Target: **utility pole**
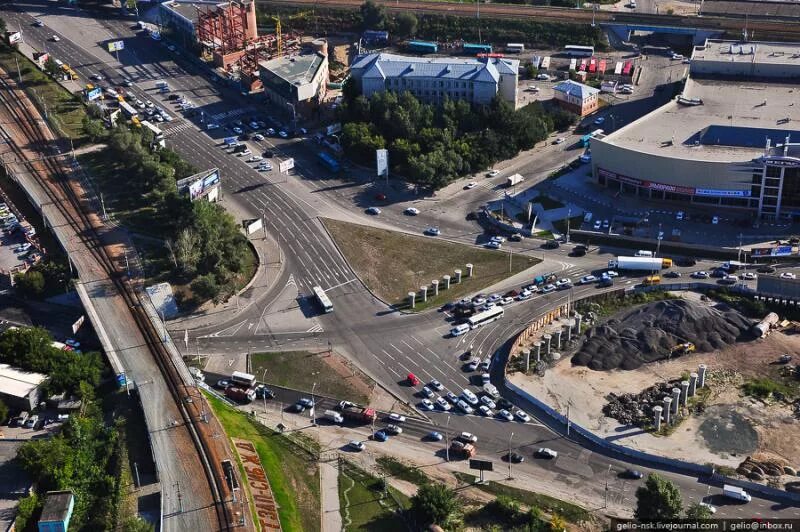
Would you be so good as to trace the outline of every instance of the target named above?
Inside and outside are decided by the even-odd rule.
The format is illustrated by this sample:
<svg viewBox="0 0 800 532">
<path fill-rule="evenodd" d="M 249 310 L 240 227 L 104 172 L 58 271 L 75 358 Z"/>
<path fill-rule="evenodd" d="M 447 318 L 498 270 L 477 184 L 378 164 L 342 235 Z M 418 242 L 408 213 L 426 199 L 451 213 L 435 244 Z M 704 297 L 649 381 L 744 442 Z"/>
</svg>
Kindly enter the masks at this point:
<svg viewBox="0 0 800 532">
<path fill-rule="evenodd" d="M 513 479 L 512 474 L 512 462 L 511 447 L 511 443 L 514 433 L 512 431 L 509 437 L 508 452 L 508 475 L 507 480 L 511 480 Z"/>
<path fill-rule="evenodd" d="M 568 438 L 570 435 L 570 430 L 571 426 L 570 419 L 570 406 L 568 403 L 567 407 L 566 420 L 566 434 Z"/>
<path fill-rule="evenodd" d="M 570 223 L 571 213 L 571 209 L 572 208 L 568 209 L 567 227 L 566 236 L 566 243 L 569 244 L 570 238 Z"/>
<path fill-rule="evenodd" d="M 446 461 L 448 462 L 450 461 L 449 452 L 449 425 L 451 417 L 448 414 L 445 432 L 445 443 Z"/>
<path fill-rule="evenodd" d="M 513 253 L 513 249 L 514 248 L 510 247 L 509 258 L 509 268 L 508 270 L 510 274 L 512 271 L 512 263 Z"/>
</svg>

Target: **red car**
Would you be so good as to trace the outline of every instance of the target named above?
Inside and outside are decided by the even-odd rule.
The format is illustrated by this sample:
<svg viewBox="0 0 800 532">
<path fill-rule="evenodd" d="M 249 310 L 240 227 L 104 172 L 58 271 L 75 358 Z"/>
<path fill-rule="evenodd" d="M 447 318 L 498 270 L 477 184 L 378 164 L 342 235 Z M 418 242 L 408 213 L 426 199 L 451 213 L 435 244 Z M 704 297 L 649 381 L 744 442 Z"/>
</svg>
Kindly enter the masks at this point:
<svg viewBox="0 0 800 532">
<path fill-rule="evenodd" d="M 382 193 L 378 193 L 375 197 L 376 199 L 382 201 L 386 200 L 386 195 Z"/>
<path fill-rule="evenodd" d="M 420 380 L 412 373 L 407 374 L 407 380 L 408 384 L 412 386 L 416 386 L 420 384 Z"/>
</svg>

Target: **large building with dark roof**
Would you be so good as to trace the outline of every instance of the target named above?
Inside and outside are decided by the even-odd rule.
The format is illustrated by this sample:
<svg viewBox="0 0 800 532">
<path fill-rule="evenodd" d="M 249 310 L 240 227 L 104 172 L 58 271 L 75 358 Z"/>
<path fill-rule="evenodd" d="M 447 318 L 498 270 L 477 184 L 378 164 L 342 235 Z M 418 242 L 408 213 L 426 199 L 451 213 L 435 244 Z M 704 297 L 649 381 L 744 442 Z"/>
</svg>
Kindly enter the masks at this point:
<svg viewBox="0 0 800 532">
<path fill-rule="evenodd" d="M 599 183 L 622 193 L 652 199 L 711 206 L 715 208 L 748 210 L 764 220 L 800 219 L 800 54 L 799 44 L 708 40 L 704 45 L 695 47 L 690 61 L 689 72 L 682 94 L 662 107 L 609 134 L 591 140 L 593 174 Z"/>
<path fill-rule="evenodd" d="M 384 53 L 375 53 L 358 57 L 351 67 L 351 76 L 359 82 L 362 94 L 368 97 L 377 92 L 388 90 L 398 92 L 409 91 L 422 101 L 439 105 L 447 98 L 454 100 L 466 100 L 475 104 L 489 104 L 497 94 L 516 106 L 519 60 L 502 58 L 459 59 L 455 58 L 429 58 L 406 56 Z"/>
</svg>

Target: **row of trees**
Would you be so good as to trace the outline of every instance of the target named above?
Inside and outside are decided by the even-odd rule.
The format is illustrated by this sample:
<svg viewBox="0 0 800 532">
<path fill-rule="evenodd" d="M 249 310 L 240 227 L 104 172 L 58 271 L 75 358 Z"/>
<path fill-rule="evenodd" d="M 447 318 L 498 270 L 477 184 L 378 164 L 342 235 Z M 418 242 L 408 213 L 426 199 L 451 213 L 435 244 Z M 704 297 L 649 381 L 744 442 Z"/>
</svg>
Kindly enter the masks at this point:
<svg viewBox="0 0 800 532">
<path fill-rule="evenodd" d="M 50 376 L 45 386 L 45 393 L 64 393 L 81 395 L 99 384 L 104 365 L 100 355 L 95 352 L 85 352 L 79 355 L 73 351 L 65 351 L 52 346 L 53 337 L 44 329 L 39 327 L 10 329 L 0 334 L 0 362 L 30 371 L 43 373 Z"/>
<path fill-rule="evenodd" d="M 197 169 L 185 161 L 174 151 L 166 148 L 151 150 L 152 133 L 144 128 L 140 130 L 119 126 L 101 134 L 94 133 L 98 119 L 88 117 L 85 128 L 90 136 L 97 135 L 105 141 L 110 152 L 109 157 L 125 169 L 125 192 L 117 195 L 122 207 L 131 211 L 149 212 L 147 233 L 165 240 L 174 269 L 171 281 L 190 284 L 197 298 L 219 300 L 233 293 L 251 255 L 246 239 L 239 230 L 236 221 L 221 206 L 204 201 L 192 201 L 184 195 L 178 195 L 176 181 L 197 173 Z"/>
<path fill-rule="evenodd" d="M 373 164 L 376 149 L 388 148 L 390 152 L 389 160 L 394 170 L 415 183 L 437 189 L 460 176 L 486 169 L 495 162 L 513 157 L 520 151 L 531 149 L 536 143 L 546 139 L 550 132 L 566 128 L 574 122 L 575 116 L 559 109 L 546 109 L 537 101 L 518 110 L 498 96 L 489 105 L 473 106 L 465 101 L 446 100 L 441 106 L 422 103 L 409 92 L 398 93 L 386 91 L 373 94 L 369 99 L 359 94 L 355 82 L 348 81 L 345 86 L 343 104 L 339 107 L 340 117 L 345 124 L 341 136 L 341 141 L 349 157 L 365 164 Z"/>
<path fill-rule="evenodd" d="M 672 520 L 684 517 L 688 519 L 710 519 L 713 515 L 709 509 L 696 503 L 689 505 L 684 514 L 684 507 L 680 489 L 672 482 L 656 474 L 650 474 L 643 485 L 636 490 L 637 505 L 634 514 L 637 519 L 654 521 L 659 520 Z"/>
</svg>

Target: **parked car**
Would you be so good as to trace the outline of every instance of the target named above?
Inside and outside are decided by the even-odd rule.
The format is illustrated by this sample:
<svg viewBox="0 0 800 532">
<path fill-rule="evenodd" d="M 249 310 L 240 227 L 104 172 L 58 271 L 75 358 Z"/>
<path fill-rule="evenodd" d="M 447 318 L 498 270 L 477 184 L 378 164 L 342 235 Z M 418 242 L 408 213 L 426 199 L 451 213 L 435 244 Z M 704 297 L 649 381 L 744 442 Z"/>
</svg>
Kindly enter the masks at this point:
<svg viewBox="0 0 800 532">
<path fill-rule="evenodd" d="M 627 469 L 620 473 L 620 477 L 629 479 L 633 479 L 637 480 L 643 478 L 643 473 L 637 470 L 633 469 Z"/>
<path fill-rule="evenodd" d="M 373 438 L 375 441 L 384 442 L 388 440 L 388 436 L 387 433 L 382 430 L 378 430 L 380 431 L 376 431 L 373 435 Z"/>
<path fill-rule="evenodd" d="M 536 451 L 535 455 L 544 458 L 553 459 L 557 458 L 558 454 L 557 452 L 549 448 L 540 448 Z"/>
<path fill-rule="evenodd" d="M 402 212 L 407 215 L 414 216 L 418 215 L 420 211 L 417 208 L 413 207 L 408 207 Z"/>
<path fill-rule="evenodd" d="M 395 422 L 404 422 L 406 421 L 406 417 L 400 414 L 396 413 L 390 413 L 388 417 L 391 420 Z"/>
<path fill-rule="evenodd" d="M 348 448 L 349 448 L 356 451 L 363 451 L 366 447 L 365 443 L 361 441 L 353 440 L 351 440 L 348 444 Z"/>
<path fill-rule="evenodd" d="M 514 418 L 513 414 L 504 408 L 505 409 L 501 409 L 498 413 L 498 416 L 506 420 L 507 421 L 513 421 Z"/>
<path fill-rule="evenodd" d="M 378 215 L 382 212 L 381 211 L 379 208 L 375 207 L 370 207 L 365 210 L 365 211 L 367 214 L 374 215 Z"/>
<path fill-rule="evenodd" d="M 421 400 L 420 404 L 420 408 L 423 410 L 430 411 L 434 410 L 434 405 L 433 403 L 430 399 L 426 398 Z"/>
<path fill-rule="evenodd" d="M 402 433 L 403 429 L 397 425 L 393 424 L 390 424 L 386 426 L 385 430 L 390 434 L 394 435 L 398 435 Z"/>
<path fill-rule="evenodd" d="M 429 433 L 426 436 L 427 439 L 433 441 L 441 441 L 443 438 L 442 434 L 438 432 L 434 431 Z"/>
</svg>

